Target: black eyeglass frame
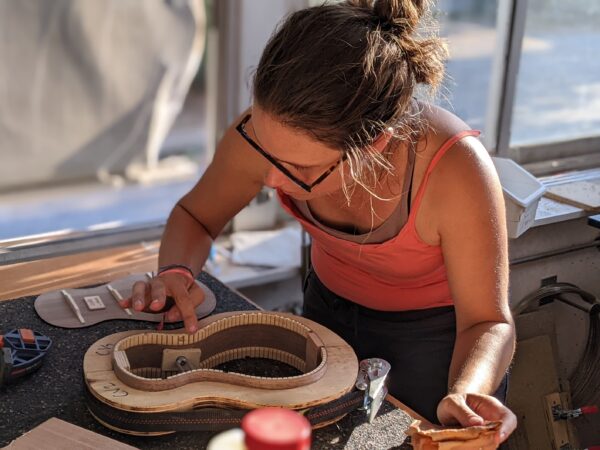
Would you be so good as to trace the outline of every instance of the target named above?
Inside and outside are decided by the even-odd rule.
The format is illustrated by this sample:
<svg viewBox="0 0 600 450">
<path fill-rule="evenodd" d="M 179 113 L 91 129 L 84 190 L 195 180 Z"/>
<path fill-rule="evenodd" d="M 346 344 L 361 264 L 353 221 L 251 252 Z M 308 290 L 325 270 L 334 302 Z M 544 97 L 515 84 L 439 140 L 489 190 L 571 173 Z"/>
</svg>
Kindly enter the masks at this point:
<svg viewBox="0 0 600 450">
<path fill-rule="evenodd" d="M 295 176 L 284 166 L 280 162 L 267 152 L 261 148 L 259 144 L 254 141 L 248 134 L 245 129 L 245 125 L 251 119 L 251 114 L 247 114 L 235 128 L 238 133 L 257 151 L 264 157 L 274 166 L 296 184 L 304 190 L 310 193 L 314 187 L 321 183 L 325 179 L 347 158 L 345 152 L 340 159 L 313 182 L 309 184 L 299 179 Z"/>
</svg>

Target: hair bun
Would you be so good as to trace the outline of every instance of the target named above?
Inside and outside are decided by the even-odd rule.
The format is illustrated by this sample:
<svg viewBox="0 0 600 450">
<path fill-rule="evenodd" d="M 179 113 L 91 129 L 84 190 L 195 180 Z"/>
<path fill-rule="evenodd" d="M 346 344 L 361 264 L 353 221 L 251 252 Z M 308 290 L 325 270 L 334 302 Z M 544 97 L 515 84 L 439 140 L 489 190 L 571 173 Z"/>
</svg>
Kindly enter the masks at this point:
<svg viewBox="0 0 600 450">
<path fill-rule="evenodd" d="M 421 18 L 427 11 L 429 0 L 376 0 L 373 6 L 374 13 L 384 21 L 391 27 L 403 32 L 405 31 L 410 33 L 416 29 Z"/>
<path fill-rule="evenodd" d="M 437 23 L 429 17 L 431 0 L 346 0 L 346 5 L 360 9 L 377 25 L 380 31 L 394 34 L 394 39 L 387 39 L 391 44 L 400 48 L 403 60 L 407 62 L 407 66 L 416 82 L 426 84 L 434 88 L 438 87 L 443 80 L 444 72 L 444 62 L 448 55 L 446 43 L 437 36 Z M 422 19 L 426 20 L 428 25 L 424 32 L 417 36 L 415 32 Z"/>
</svg>

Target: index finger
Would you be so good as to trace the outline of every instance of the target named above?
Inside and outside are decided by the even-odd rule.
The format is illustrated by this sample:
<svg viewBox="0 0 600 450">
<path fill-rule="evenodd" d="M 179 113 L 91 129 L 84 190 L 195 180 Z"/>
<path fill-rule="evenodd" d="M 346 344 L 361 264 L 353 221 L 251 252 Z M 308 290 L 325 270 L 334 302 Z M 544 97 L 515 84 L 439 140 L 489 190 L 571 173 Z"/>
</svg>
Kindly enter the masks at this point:
<svg viewBox="0 0 600 450">
<path fill-rule="evenodd" d="M 188 290 L 182 285 L 177 285 L 173 287 L 173 297 L 182 317 L 185 327 L 189 333 L 193 333 L 197 331 L 197 324 L 198 320 L 196 316 L 195 308 Z"/>
<path fill-rule="evenodd" d="M 164 307 L 162 311 L 167 311 L 166 316 L 167 321 L 172 322 L 176 322 L 181 321 L 181 314 L 178 307 L 175 303 L 172 297 L 167 297 L 167 303 Z M 206 295 L 203 289 L 195 282 L 188 290 L 194 309 L 194 310 L 205 301 L 205 297 Z M 171 301 L 169 304 L 169 299 Z"/>
</svg>

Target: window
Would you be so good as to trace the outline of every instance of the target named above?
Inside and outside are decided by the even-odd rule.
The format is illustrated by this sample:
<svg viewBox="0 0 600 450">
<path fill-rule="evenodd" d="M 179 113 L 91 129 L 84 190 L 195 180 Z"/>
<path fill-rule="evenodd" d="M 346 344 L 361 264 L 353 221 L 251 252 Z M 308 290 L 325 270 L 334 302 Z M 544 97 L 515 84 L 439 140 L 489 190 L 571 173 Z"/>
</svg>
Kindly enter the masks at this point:
<svg viewBox="0 0 600 450">
<path fill-rule="evenodd" d="M 0 74 L 0 242 L 40 233 L 91 231 L 164 222 L 173 203 L 192 186 L 203 169 L 221 132 L 249 103 L 249 78 L 267 39 L 279 19 L 291 11 L 323 2 L 319 0 L 190 0 L 144 3 L 109 0 L 97 3 L 67 3 L 87 17 L 86 24 L 98 23 L 131 33 L 130 40 L 111 32 L 105 43 L 119 43 L 122 59 L 106 45 L 86 49 L 84 40 L 77 38 L 72 15 L 60 10 L 68 4 L 39 2 L 37 14 L 17 2 L 0 2 L 0 54 L 4 66 L 12 68 Z M 587 0 L 437 0 L 440 34 L 449 40 L 451 54 L 447 66 L 447 76 L 437 101 L 483 133 L 482 139 L 490 152 L 515 159 L 537 174 L 600 163 L 600 2 Z M 158 116 L 148 113 L 139 124 L 132 121 L 121 129 L 123 140 L 112 139 L 119 128 L 103 112 L 120 104 L 111 93 L 120 92 L 138 98 L 120 111 L 120 117 L 154 108 L 138 82 L 124 89 L 108 82 L 89 87 L 95 65 L 85 56 L 91 54 L 114 69 L 132 62 L 143 77 L 160 79 L 160 73 L 146 70 L 142 64 L 151 60 L 134 48 L 145 40 L 161 49 L 155 68 L 172 58 L 194 34 L 183 32 L 194 20 L 197 5 L 203 5 L 209 23 L 206 27 L 208 59 L 196 73 L 200 57 L 188 59 L 184 71 L 191 88 L 181 114 L 163 143 L 169 127 L 160 127 L 147 142 L 136 130 Z M 41 130 L 59 129 L 66 121 L 78 119 L 73 98 L 86 98 L 94 106 L 94 95 L 105 100 L 81 126 L 77 135 L 57 133 L 53 139 L 40 140 Z M 84 76 L 60 61 L 68 61 L 68 55 L 56 50 L 60 43 L 80 43 L 78 60 Z M 17 132 L 13 112 L 29 107 L 33 127 Z M 96 123 L 103 123 L 110 132 L 100 140 L 85 131 Z M 46 47 L 27 45 L 27 35 L 55 31 L 39 39 Z M 10 84 L 25 78 L 32 92 L 20 95 Z M 179 104 L 166 102 L 158 115 L 175 117 Z M 37 66 L 26 68 L 27 52 L 38 53 Z M 55 28 L 43 26 L 44 14 L 55 13 Z M 52 74 L 64 82 L 60 91 L 46 81 Z M 20 151 L 18 139 L 28 139 L 32 145 Z M 185 83 L 180 83 L 177 93 L 185 92 Z M 81 153 L 92 144 L 95 151 Z M 136 27 L 126 26 L 134 20 Z"/>
<path fill-rule="evenodd" d="M 567 146 L 559 153 L 545 154 L 544 144 L 596 137 L 600 135 L 600 31 L 600 2 L 581 0 L 560 1 L 554 0 L 529 0 L 519 67 L 511 128 L 511 146 L 536 146 L 526 159 L 537 160 L 572 155 Z M 593 151 L 593 147 L 585 150 Z"/>
<path fill-rule="evenodd" d="M 491 130 L 486 130 L 489 105 L 489 93 L 493 82 L 495 57 L 498 50 L 498 33 L 497 28 L 498 0 L 466 0 L 462 1 L 442 0 L 439 4 L 438 18 L 440 25 L 440 35 L 446 39 L 449 45 L 450 58 L 447 64 L 446 80 L 439 93 L 439 105 L 453 112 L 473 128 L 481 130 L 486 138 Z M 493 146 L 494 142 L 487 142 L 488 146 Z"/>
<path fill-rule="evenodd" d="M 63 236 L 75 233 L 114 230 L 164 222 L 173 205 L 196 181 L 205 164 L 204 156 L 206 152 L 204 66 L 200 65 L 206 33 L 206 6 L 202 0 L 186 0 L 174 2 L 125 2 L 110 0 L 104 2 L 40 2 L 25 7 L 18 2 L 0 2 L 0 59 L 5 70 L 0 73 L 0 241 L 6 242 L 32 235 Z M 158 227 L 155 238 L 161 235 Z"/>
</svg>

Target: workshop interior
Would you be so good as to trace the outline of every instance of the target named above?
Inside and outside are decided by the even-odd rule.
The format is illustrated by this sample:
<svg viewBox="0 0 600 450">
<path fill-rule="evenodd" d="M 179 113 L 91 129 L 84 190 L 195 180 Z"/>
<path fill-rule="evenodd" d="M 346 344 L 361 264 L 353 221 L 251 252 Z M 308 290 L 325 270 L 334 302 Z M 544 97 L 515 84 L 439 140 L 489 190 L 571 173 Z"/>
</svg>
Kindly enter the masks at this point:
<svg viewBox="0 0 600 450">
<path fill-rule="evenodd" d="M 201 270 L 192 270 L 186 261 L 166 261 L 163 240 L 169 216 L 217 158 L 221 139 L 253 104 L 255 78 L 265 46 L 290 15 L 325 3 L 321 0 L 0 0 L 0 448 L 140 448 L 277 449 L 498 448 L 516 450 L 600 449 L 600 57 L 600 2 L 593 0 L 432 0 L 431 14 L 448 49 L 444 78 L 434 94 L 415 89 L 415 101 L 429 102 L 457 116 L 479 135 L 501 187 L 508 254 L 508 300 L 516 337 L 504 403 L 518 423 L 506 440 L 499 438 L 503 419 L 487 419 L 477 426 L 434 423 L 406 399 L 391 395 L 390 372 L 409 371 L 375 353 L 358 358 L 353 344 L 325 325 L 302 315 L 307 283 L 329 250 L 311 237 L 313 224 L 295 220 L 279 191 L 265 184 L 222 227 L 206 248 Z M 160 278 L 188 279 L 185 295 L 204 299 L 189 309 L 196 332 L 187 333 L 179 308 L 180 298 L 169 292 L 162 308 L 135 310 L 133 299 L 138 286 L 151 286 Z M 388 4 L 421 5 L 423 0 L 389 0 Z M 375 8 L 379 1 L 355 1 L 356 8 Z M 232 191 L 238 180 L 233 176 L 218 180 Z M 316 182 L 347 164 L 345 156 Z M 353 263 L 338 257 L 336 268 Z M 182 205 L 190 221 L 199 219 Z M 358 322 L 356 306 L 348 320 Z M 331 7 L 349 2 L 329 0 Z M 453 215 L 471 214 L 457 208 Z"/>
</svg>

